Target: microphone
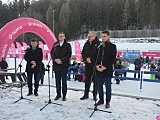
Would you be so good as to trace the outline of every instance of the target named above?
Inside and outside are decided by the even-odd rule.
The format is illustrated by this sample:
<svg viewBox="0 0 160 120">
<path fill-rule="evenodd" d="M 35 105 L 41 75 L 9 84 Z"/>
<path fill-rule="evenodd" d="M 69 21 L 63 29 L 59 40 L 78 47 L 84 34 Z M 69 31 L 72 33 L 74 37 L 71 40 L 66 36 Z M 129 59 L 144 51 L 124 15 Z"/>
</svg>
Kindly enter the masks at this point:
<svg viewBox="0 0 160 120">
<path fill-rule="evenodd" d="M 103 42 L 102 42 L 98 45 L 97 49 L 99 49 L 103 44 Z"/>
</svg>

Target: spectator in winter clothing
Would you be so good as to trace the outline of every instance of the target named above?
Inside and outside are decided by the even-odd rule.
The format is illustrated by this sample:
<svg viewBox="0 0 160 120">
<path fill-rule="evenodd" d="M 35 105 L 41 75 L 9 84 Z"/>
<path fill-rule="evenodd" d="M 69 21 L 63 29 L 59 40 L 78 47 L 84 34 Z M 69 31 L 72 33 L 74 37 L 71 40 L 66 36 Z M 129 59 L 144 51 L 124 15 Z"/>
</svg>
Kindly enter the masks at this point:
<svg viewBox="0 0 160 120">
<path fill-rule="evenodd" d="M 148 68 L 149 68 L 149 56 L 146 56 L 145 62 Z"/>
<path fill-rule="evenodd" d="M 77 70 L 78 74 L 84 74 L 85 67 L 83 62 L 79 62 L 81 63 L 78 63 L 77 69 L 78 71 Z M 77 75 L 77 77 L 76 77 L 79 82 L 83 81 L 82 80 L 82 75 Z"/>
<path fill-rule="evenodd" d="M 39 79 L 40 74 L 41 62 L 43 58 L 43 55 L 42 50 L 43 49 L 39 48 L 37 39 L 36 38 L 32 38 L 31 41 L 31 43 L 30 48 L 28 48 L 24 56 L 24 60 L 25 59 L 27 63 L 26 66 L 27 78 L 27 82 L 29 90 L 28 94 L 26 95 L 29 96 L 33 94 L 32 91 L 32 79 L 34 73 L 34 87 L 35 87 L 34 91 L 34 95 L 37 96 L 38 96 Z"/>
<path fill-rule="evenodd" d="M 7 72 L 8 71 L 4 69 L 7 69 L 8 65 L 8 64 L 3 57 L 2 60 L 0 63 L 0 67 L 1 71 L 3 71 Z M 4 83 L 6 83 L 5 78 L 5 76 L 1 75 L 0 78 L 0 80 Z M 7 75 L 6 78 L 7 79 L 8 79 Z"/>
<path fill-rule="evenodd" d="M 155 79 L 156 79 L 160 80 L 160 75 L 155 75 Z M 160 72 L 160 64 L 156 69 L 156 71 Z"/>
<path fill-rule="evenodd" d="M 8 65 L 8 64 L 4 58 L 2 58 L 2 62 L 1 60 L 0 65 L 1 69 L 7 69 Z M 3 70 L 6 71 L 8 70 Z"/>
<path fill-rule="evenodd" d="M 158 60 L 157 66 L 160 66 L 160 60 Z"/>
<path fill-rule="evenodd" d="M 141 66 L 142 62 L 140 59 L 140 56 L 139 56 L 135 59 L 134 63 L 135 67 L 135 70 L 139 70 L 139 72 L 141 70 Z M 140 72 L 138 74 L 138 78 L 140 78 Z M 134 73 L 134 78 L 136 78 L 136 73 Z"/>
<path fill-rule="evenodd" d="M 104 97 L 103 86 L 105 82 L 106 92 L 106 103 L 105 107 L 108 108 L 110 107 L 111 95 L 111 80 L 113 73 L 113 65 L 115 61 L 117 52 L 116 45 L 111 43 L 109 40 L 109 31 L 103 31 L 101 35 L 102 39 L 103 46 L 102 44 L 101 47 L 96 51 L 98 52 L 99 50 L 99 54 L 96 67 L 97 70 L 96 79 L 98 87 L 99 99 L 99 100 L 95 105 L 97 106 L 103 104 L 104 104 Z"/>
<path fill-rule="evenodd" d="M 74 73 L 76 73 L 78 71 L 77 68 L 79 66 L 77 61 L 75 60 L 74 59 L 72 66 L 76 67 L 71 69 L 73 72 Z M 76 82 L 77 76 L 73 74 L 73 78 L 75 79 Z"/>
<path fill-rule="evenodd" d="M 83 60 L 85 63 L 85 77 L 86 75 L 85 86 L 84 95 L 79 99 L 82 100 L 89 98 L 89 91 L 91 83 L 93 80 L 93 87 L 94 85 L 93 90 L 94 88 L 93 93 L 93 97 L 94 101 L 96 98 L 97 90 L 95 84 L 95 74 L 94 76 L 93 71 L 95 64 L 95 59 L 96 61 L 95 55 L 97 48 L 97 47 L 100 43 L 99 39 L 96 37 L 96 33 L 94 32 L 90 32 L 88 35 L 88 39 L 86 43 L 84 44 L 82 52 L 82 56 Z M 92 76 L 93 74 L 93 78 Z M 92 77 L 92 80 L 91 79 Z"/>
<path fill-rule="evenodd" d="M 2 58 L 2 61 L 0 63 L 0 67 L 2 70 L 3 71 L 7 72 L 7 70 L 3 70 L 3 69 L 7 69 L 8 68 L 8 64 L 4 58 Z M 6 78 L 7 79 L 8 79 L 7 75 Z"/>
<path fill-rule="evenodd" d="M 126 59 L 127 58 L 124 58 L 121 64 L 122 65 L 122 69 L 126 70 L 130 70 L 129 69 L 128 66 L 129 68 L 129 64 Z M 127 75 L 127 72 L 124 72 L 124 77 L 128 76 Z"/>
<path fill-rule="evenodd" d="M 122 67 L 121 63 L 120 65 L 120 61 L 121 60 L 117 59 L 115 65 L 114 63 L 114 68 L 117 69 L 121 69 Z M 122 73 L 121 72 L 117 72 L 116 70 L 115 75 L 116 76 L 122 75 Z M 120 84 L 120 79 L 116 78 L 116 84 Z"/>
<path fill-rule="evenodd" d="M 122 61 L 121 60 L 119 55 L 118 54 L 115 60 L 114 64 L 116 64 L 116 61 L 119 60 L 120 65 Z"/>
<path fill-rule="evenodd" d="M 150 71 L 155 71 L 156 67 L 156 65 L 153 61 L 150 66 Z"/>
<path fill-rule="evenodd" d="M 152 55 L 150 62 L 150 63 L 154 62 L 154 57 Z"/>
<path fill-rule="evenodd" d="M 152 62 L 150 66 L 150 71 L 155 71 L 156 70 L 156 66 L 155 62 Z M 155 74 L 151 74 L 150 77 L 151 79 L 155 79 Z"/>
<path fill-rule="evenodd" d="M 142 65 L 144 63 L 144 59 L 140 54 L 140 58 Z"/>
<path fill-rule="evenodd" d="M 69 66 L 69 62 L 71 57 L 72 52 L 71 50 L 71 46 L 65 39 L 65 34 L 62 32 L 60 32 L 58 36 L 58 40 L 53 46 L 51 52 L 52 58 L 54 62 L 53 63 L 54 70 L 55 74 L 56 86 L 56 92 L 57 94 L 54 100 L 59 100 L 57 99 L 61 98 L 61 80 L 62 82 L 62 96 L 63 94 L 62 100 L 65 101 L 66 101 L 67 89 L 67 75 Z"/>
</svg>

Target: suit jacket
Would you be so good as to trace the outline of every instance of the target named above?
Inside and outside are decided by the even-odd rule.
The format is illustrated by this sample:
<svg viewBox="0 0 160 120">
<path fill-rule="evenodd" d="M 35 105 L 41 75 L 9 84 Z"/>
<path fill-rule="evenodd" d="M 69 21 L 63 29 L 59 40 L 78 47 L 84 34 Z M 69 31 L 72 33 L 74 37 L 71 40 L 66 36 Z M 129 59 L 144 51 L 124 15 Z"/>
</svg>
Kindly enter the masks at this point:
<svg viewBox="0 0 160 120">
<path fill-rule="evenodd" d="M 69 63 L 70 58 L 72 53 L 71 49 L 71 45 L 65 41 L 64 42 L 62 46 L 59 45 L 59 42 L 56 42 L 53 46 L 51 52 L 52 60 L 53 58 L 53 63 L 54 71 L 68 71 Z M 58 64 L 55 62 L 54 61 L 56 59 L 60 59 L 62 62 L 62 64 Z"/>
<path fill-rule="evenodd" d="M 116 57 L 117 51 L 116 45 L 111 43 L 112 42 L 105 42 L 104 45 L 103 45 L 97 50 L 97 54 L 98 56 L 96 57 L 98 57 L 97 61 L 97 65 L 101 65 L 101 61 L 102 63 L 102 65 L 106 67 L 106 68 L 107 69 L 102 72 L 97 71 L 97 76 L 100 77 L 108 77 L 106 78 L 112 77 L 113 73 L 113 65 L 115 61 Z M 98 53 L 98 51 L 99 52 L 99 56 Z"/>
<path fill-rule="evenodd" d="M 38 47 L 40 46 L 37 46 L 35 50 L 32 50 L 32 46 L 29 47 L 31 48 L 28 48 L 24 56 L 24 58 L 27 62 L 26 67 L 26 72 L 36 72 L 34 71 L 40 72 L 41 64 L 41 60 L 42 62 L 43 56 L 42 49 Z M 36 67 L 35 68 L 31 68 L 32 64 L 31 65 L 31 61 L 35 61 L 36 63 Z"/>
</svg>

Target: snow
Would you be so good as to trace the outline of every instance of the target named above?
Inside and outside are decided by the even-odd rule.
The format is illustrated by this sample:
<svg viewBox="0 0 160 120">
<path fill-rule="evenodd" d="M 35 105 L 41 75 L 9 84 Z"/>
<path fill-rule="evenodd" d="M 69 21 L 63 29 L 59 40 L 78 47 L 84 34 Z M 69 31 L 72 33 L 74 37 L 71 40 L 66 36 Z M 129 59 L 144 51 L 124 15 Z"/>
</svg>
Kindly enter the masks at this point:
<svg viewBox="0 0 160 120">
<path fill-rule="evenodd" d="M 105 108 L 105 104 L 97 107 L 101 110 L 111 111 L 113 113 L 109 113 L 98 111 L 96 111 L 90 119 L 89 117 L 93 111 L 87 108 L 94 108 L 94 102 L 92 97 L 92 93 L 90 92 L 90 98 L 86 100 L 79 100 L 83 96 L 84 84 L 85 83 L 72 80 L 67 82 L 68 84 L 67 101 L 62 101 L 62 98 L 55 102 L 54 98 L 56 95 L 55 82 L 54 75 L 52 79 L 52 76 L 50 72 L 51 84 L 51 102 L 61 104 L 62 106 L 54 104 L 50 104 L 41 111 L 39 110 L 48 103 L 49 99 L 48 85 L 48 76 L 47 71 L 45 77 L 44 85 L 39 87 L 39 96 L 37 97 L 33 95 L 29 96 L 26 96 L 28 89 L 26 84 L 23 88 L 23 97 L 34 101 L 30 101 L 23 99 L 18 102 L 14 104 L 13 103 L 20 98 L 20 88 L 12 86 L 11 87 L 7 87 L 0 85 L 0 120 L 64 120 L 62 119 L 69 120 L 100 120 L 156 120 L 156 116 L 160 116 L 160 93 L 159 95 L 160 87 L 160 83 L 143 82 L 143 86 L 140 92 L 140 81 L 136 81 L 126 80 L 121 81 L 120 85 L 115 84 L 114 78 L 112 81 L 112 94 L 113 92 L 111 103 L 111 107 L 108 109 Z M 157 99 L 157 100 L 138 99 L 138 98 L 118 96 L 114 94 L 127 95 L 136 96 Z M 9 64 L 9 68 L 14 68 L 14 58 L 8 58 L 7 60 Z M 22 71 L 24 71 L 26 62 L 24 60 L 22 63 Z M 129 77 L 133 77 L 133 73 L 128 73 L 127 76 Z M 21 60 L 17 59 L 17 67 Z M 47 65 L 49 61 L 42 61 Z M 133 69 L 133 65 L 131 64 L 129 69 Z M 11 79 L 5 81 L 7 81 L 7 83 L 11 83 Z M 149 75 L 145 75 L 144 78 L 149 78 Z M 138 47 L 138 44 L 135 46 L 133 42 L 132 46 Z M 91 91 L 93 87 L 91 84 Z M 142 70 L 147 70 L 146 68 Z M 157 43 L 153 44 L 156 45 Z M 141 50 L 141 48 L 138 49 Z M 125 47 L 125 42 L 124 45 Z"/>
<path fill-rule="evenodd" d="M 159 47 L 160 45 L 160 38 L 111 38 L 110 41 L 115 44 L 116 44 L 118 51 L 138 51 L 142 52 L 153 51 L 160 51 Z M 80 44 L 80 49 L 82 50 L 83 48 L 84 43 L 85 45 L 86 40 L 87 39 L 81 39 L 83 40 L 79 40 Z M 71 44 L 72 48 L 72 54 L 75 55 L 75 49 L 74 42 L 68 42 Z M 101 42 L 101 39 L 100 40 Z"/>
<path fill-rule="evenodd" d="M 27 92 L 27 86 L 23 87 L 23 93 L 24 97 L 32 100 L 34 101 L 30 101 L 23 99 L 18 102 L 19 103 L 12 104 L 19 98 L 20 92 L 19 94 L 20 89 L 18 88 L 9 88 L 1 90 L 1 98 L 0 111 L 1 115 L 0 119 L 3 120 L 57 120 L 87 120 L 93 111 L 87 108 L 94 108 L 94 101 L 90 98 L 86 100 L 83 101 L 79 100 L 83 93 L 82 91 L 78 91 L 68 90 L 67 99 L 67 101 L 63 101 L 60 99 L 57 101 L 52 100 L 55 96 L 55 88 L 51 87 L 51 99 L 53 103 L 63 104 L 62 105 L 62 106 L 54 104 L 50 104 L 47 106 L 41 111 L 40 110 L 43 106 L 47 104 L 45 101 L 48 102 L 48 87 L 40 86 L 39 91 L 39 96 L 37 97 L 33 96 L 35 95 L 30 96 L 26 96 Z M 156 116 L 160 115 L 160 111 L 159 107 L 160 105 L 160 101 L 155 101 L 131 98 L 116 96 L 112 96 L 111 107 L 112 108 L 106 109 L 105 109 L 104 105 L 102 105 L 98 106 L 98 109 L 103 110 L 110 111 L 113 113 L 107 113 L 99 111 L 96 111 L 90 119 L 93 120 L 99 120 L 97 119 L 104 120 L 155 120 Z M 75 84 L 76 86 L 76 81 Z"/>
</svg>

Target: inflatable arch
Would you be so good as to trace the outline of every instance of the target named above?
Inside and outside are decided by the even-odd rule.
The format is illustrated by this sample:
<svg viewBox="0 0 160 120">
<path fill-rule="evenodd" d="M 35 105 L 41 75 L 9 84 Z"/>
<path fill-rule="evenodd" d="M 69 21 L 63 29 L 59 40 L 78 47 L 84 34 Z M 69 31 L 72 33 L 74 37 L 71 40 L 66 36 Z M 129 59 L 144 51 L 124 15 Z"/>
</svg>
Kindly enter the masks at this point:
<svg viewBox="0 0 160 120">
<path fill-rule="evenodd" d="M 9 48 L 16 38 L 22 34 L 28 32 L 34 33 L 41 37 L 45 42 L 50 50 L 52 49 L 52 46 L 57 40 L 55 36 L 49 28 L 43 23 L 35 19 L 31 18 L 18 18 L 20 19 L 16 19 L 8 23 L 1 29 L 0 30 L 0 57 L 6 57 L 8 52 Z"/>
</svg>

